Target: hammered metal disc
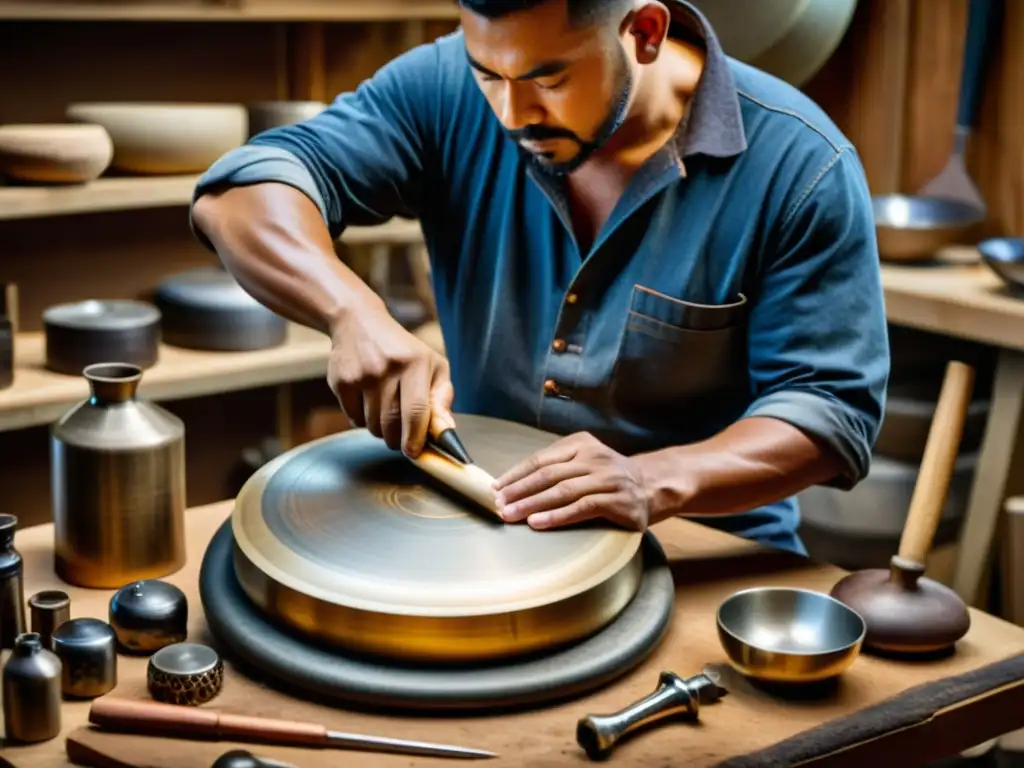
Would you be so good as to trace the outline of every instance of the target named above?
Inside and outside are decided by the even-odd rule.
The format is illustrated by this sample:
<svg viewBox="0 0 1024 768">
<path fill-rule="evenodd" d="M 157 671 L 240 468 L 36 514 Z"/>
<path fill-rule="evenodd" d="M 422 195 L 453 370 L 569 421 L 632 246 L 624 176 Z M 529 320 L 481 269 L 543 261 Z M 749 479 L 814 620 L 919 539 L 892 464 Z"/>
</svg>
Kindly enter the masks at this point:
<svg viewBox="0 0 1024 768">
<path fill-rule="evenodd" d="M 560 701 L 593 691 L 638 667 L 665 638 L 674 612 L 675 588 L 671 569 L 655 537 L 648 532 L 643 540 L 644 575 L 636 595 L 613 621 L 583 641 L 557 650 L 503 661 L 451 665 L 378 659 L 315 643 L 279 624 L 249 600 L 238 581 L 232 563 L 233 538 L 229 521 L 217 531 L 203 557 L 198 586 L 208 629 L 228 656 L 234 670 L 300 698 L 310 693 L 317 700 L 345 707 L 356 704 L 415 712 L 440 711 L 476 715 Z"/>
<path fill-rule="evenodd" d="M 550 648 L 582 638 L 608 623 L 626 606 L 638 588 L 642 571 L 641 534 L 602 523 L 538 532 L 523 524 L 504 524 L 443 488 L 418 467 L 364 430 L 352 430 L 301 446 L 262 467 L 239 493 L 233 517 L 236 573 L 249 598 L 274 617 L 307 634 L 357 650 L 405 659 L 468 660 L 503 657 Z M 458 417 L 459 433 L 477 464 L 496 476 L 557 438 L 517 423 L 466 415 Z"/>
</svg>

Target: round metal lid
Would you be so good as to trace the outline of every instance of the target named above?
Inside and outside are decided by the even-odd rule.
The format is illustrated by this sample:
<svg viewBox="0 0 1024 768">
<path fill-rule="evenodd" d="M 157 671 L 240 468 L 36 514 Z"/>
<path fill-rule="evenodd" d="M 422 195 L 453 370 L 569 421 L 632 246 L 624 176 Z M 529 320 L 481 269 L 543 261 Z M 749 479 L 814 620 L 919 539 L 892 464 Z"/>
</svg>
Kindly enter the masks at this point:
<svg viewBox="0 0 1024 768">
<path fill-rule="evenodd" d="M 182 642 L 167 646 L 157 651 L 151 658 L 149 662 L 153 669 L 172 676 L 180 676 L 199 675 L 215 669 L 221 662 L 219 654 L 213 649 L 205 645 L 194 643 Z"/>
<path fill-rule="evenodd" d="M 161 314 L 156 307 L 146 302 L 131 300 L 91 300 L 57 305 L 47 308 L 43 314 L 44 324 L 79 330 L 127 330 L 157 324 L 161 319 Z"/>
<path fill-rule="evenodd" d="M 237 498 L 231 526 L 239 553 L 271 581 L 319 601 L 352 609 L 400 616 L 449 618 L 503 614 L 552 604 L 582 594 L 621 572 L 636 556 L 643 535 L 600 522 L 572 528 L 536 532 L 524 524 L 505 524 L 453 495 L 415 465 L 364 430 L 352 430 L 303 445 L 264 465 L 246 484 Z M 483 417 L 458 416 L 458 433 L 479 466 L 496 476 L 558 437 L 520 424 Z"/>
</svg>

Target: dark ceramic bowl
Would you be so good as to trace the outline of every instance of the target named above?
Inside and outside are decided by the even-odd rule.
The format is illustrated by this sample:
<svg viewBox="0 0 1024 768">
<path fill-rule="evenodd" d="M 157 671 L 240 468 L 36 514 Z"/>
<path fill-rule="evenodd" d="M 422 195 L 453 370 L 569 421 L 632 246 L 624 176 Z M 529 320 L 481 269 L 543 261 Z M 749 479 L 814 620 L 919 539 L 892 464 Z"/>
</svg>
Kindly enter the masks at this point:
<svg viewBox="0 0 1024 768">
<path fill-rule="evenodd" d="M 1005 283 L 1010 290 L 1016 294 L 1024 296 L 1024 238 L 1018 237 L 990 238 L 981 242 L 977 246 L 983 260 Z"/>
</svg>

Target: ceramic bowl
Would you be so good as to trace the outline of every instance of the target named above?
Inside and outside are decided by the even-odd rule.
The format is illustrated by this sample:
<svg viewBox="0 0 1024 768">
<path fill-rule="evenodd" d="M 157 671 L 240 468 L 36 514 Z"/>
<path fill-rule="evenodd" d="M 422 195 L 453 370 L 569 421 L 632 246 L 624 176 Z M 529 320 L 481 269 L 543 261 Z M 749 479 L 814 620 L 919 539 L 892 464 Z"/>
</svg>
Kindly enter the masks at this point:
<svg viewBox="0 0 1024 768">
<path fill-rule="evenodd" d="M 244 105 L 233 104 L 168 103 L 81 103 L 70 105 L 65 113 L 70 121 L 101 124 L 112 137 L 114 150 L 112 167 L 124 172 L 147 175 L 200 173 L 204 171 L 223 154 L 243 144 L 248 137 L 248 116 Z"/>
<path fill-rule="evenodd" d="M 109 165 L 113 155 L 113 147 L 110 135 L 102 126 L 90 124 L 12 124 L 0 126 L 0 174 L 14 181 L 49 184 L 74 184 L 88 182 L 100 176 Z"/>
</svg>

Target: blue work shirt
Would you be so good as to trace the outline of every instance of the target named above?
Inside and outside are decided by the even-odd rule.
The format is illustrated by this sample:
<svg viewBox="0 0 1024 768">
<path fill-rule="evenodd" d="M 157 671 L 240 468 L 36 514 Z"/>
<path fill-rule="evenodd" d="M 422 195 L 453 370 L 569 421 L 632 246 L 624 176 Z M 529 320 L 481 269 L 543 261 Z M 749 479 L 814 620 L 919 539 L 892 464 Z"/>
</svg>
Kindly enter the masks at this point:
<svg viewBox="0 0 1024 768">
<path fill-rule="evenodd" d="M 262 133 L 215 163 L 197 184 L 196 197 L 213 186 L 274 181 L 296 186 L 316 203 L 335 237 L 350 225 L 377 225 L 395 217 L 418 218 L 429 250 L 438 311 L 455 391 L 454 410 L 523 422 L 561 435 L 584 430 L 626 455 L 705 440 L 744 417 L 769 417 L 786 421 L 831 446 L 842 459 L 844 471 L 830 484 L 849 489 L 866 475 L 882 415 L 889 368 L 887 332 L 870 196 L 856 150 L 821 109 L 792 86 L 725 56 L 704 17 L 689 4 L 673 1 L 673 35 L 699 35 L 707 49 L 706 63 L 689 114 L 675 136 L 638 171 L 587 253 L 578 248 L 560 181 L 534 169 L 503 130 L 472 76 L 461 31 L 403 54 L 313 119 Z M 801 552 L 799 514 L 795 498 L 737 515 L 693 518 L 712 527 Z"/>
</svg>

